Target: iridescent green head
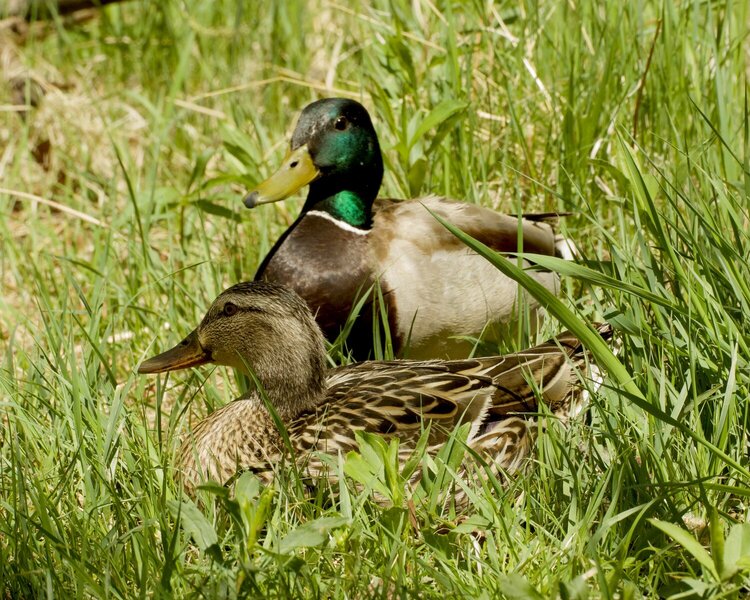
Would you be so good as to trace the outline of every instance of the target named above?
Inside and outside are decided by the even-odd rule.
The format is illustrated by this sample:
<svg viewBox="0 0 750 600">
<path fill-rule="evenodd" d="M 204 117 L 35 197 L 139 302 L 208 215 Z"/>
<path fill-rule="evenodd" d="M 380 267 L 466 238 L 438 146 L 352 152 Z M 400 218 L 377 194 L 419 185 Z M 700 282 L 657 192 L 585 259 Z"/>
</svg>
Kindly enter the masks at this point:
<svg viewBox="0 0 750 600">
<path fill-rule="evenodd" d="M 293 134 L 289 152 L 280 168 L 245 199 L 245 204 L 250 208 L 264 203 L 282 200 L 309 183 L 310 189 L 304 210 L 323 210 L 355 227 L 369 227 L 371 207 L 381 185 L 383 173 L 383 162 L 377 137 L 369 115 L 364 107 L 356 101 L 342 98 L 332 98 L 314 102 L 303 110 Z"/>
</svg>

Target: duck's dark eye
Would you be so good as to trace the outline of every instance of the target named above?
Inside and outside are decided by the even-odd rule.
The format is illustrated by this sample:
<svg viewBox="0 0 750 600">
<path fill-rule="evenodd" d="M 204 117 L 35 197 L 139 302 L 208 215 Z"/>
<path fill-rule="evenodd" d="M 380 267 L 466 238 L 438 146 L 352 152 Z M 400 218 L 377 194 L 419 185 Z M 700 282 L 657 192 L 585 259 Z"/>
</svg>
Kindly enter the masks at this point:
<svg viewBox="0 0 750 600">
<path fill-rule="evenodd" d="M 334 128 L 340 131 L 347 129 L 349 122 L 345 116 L 341 116 L 337 117 L 334 123 Z"/>
<path fill-rule="evenodd" d="M 228 302 L 224 305 L 223 310 L 223 314 L 226 316 L 232 316 L 236 314 L 238 310 L 237 306 L 230 302 Z"/>
</svg>

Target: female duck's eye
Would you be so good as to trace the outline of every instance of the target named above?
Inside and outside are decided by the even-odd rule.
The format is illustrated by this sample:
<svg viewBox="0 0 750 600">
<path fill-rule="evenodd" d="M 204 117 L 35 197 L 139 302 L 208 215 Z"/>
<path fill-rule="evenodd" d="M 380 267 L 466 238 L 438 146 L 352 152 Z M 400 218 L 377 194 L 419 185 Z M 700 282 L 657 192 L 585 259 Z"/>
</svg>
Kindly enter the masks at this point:
<svg viewBox="0 0 750 600">
<path fill-rule="evenodd" d="M 238 309 L 236 305 L 230 302 L 229 302 L 224 305 L 223 312 L 224 316 L 232 316 L 237 313 Z"/>
<path fill-rule="evenodd" d="M 345 130 L 348 126 L 349 123 L 346 117 L 342 116 L 338 116 L 334 123 L 334 128 L 340 131 L 341 131 Z"/>
</svg>

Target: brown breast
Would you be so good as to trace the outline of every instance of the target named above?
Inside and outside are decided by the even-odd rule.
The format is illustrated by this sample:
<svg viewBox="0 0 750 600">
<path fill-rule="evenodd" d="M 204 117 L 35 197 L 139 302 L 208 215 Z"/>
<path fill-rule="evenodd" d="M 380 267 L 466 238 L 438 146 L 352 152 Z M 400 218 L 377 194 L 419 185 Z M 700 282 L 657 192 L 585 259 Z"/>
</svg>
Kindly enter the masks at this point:
<svg viewBox="0 0 750 600">
<path fill-rule="evenodd" d="M 335 340 L 361 294 L 367 291 L 374 282 L 367 233 L 359 233 L 339 226 L 331 219 L 312 213 L 307 213 L 282 237 L 257 272 L 255 278 L 280 283 L 293 289 L 306 300 L 328 341 Z M 348 338 L 347 345 L 359 360 L 372 354 L 372 305 L 368 302 L 363 308 Z"/>
</svg>

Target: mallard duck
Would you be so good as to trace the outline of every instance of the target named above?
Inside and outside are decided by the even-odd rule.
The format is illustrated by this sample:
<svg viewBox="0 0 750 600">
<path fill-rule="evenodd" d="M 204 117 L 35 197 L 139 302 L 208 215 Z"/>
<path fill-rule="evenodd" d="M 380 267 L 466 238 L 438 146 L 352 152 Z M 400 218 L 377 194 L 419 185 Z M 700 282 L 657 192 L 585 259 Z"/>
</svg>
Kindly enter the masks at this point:
<svg viewBox="0 0 750 600">
<path fill-rule="evenodd" d="M 295 290 L 306 300 L 329 341 L 335 339 L 346 322 L 359 295 L 368 292 L 377 281 L 384 297 L 395 354 L 412 358 L 456 358 L 468 356 L 472 346 L 467 337 L 498 341 L 518 316 L 519 286 L 461 243 L 428 212 L 434 212 L 498 252 L 518 252 L 520 244 L 526 252 L 548 255 L 567 255 L 568 245 L 555 234 L 548 215 L 530 215 L 522 219 L 497 213 L 487 208 L 433 196 L 407 202 L 376 198 L 383 176 L 383 163 L 378 138 L 367 110 L 351 99 L 333 98 L 314 102 L 303 109 L 281 168 L 245 198 L 247 208 L 285 199 L 309 183 L 309 194 L 298 218 L 277 241 L 258 269 L 254 279 L 281 283 Z M 349 347 L 358 359 L 366 358 L 373 346 L 372 306 L 365 306 L 348 338 Z M 558 291 L 559 278 L 551 272 L 534 271 L 532 275 L 551 291 Z M 532 318 L 539 304 L 529 295 L 522 291 L 523 302 L 531 308 Z"/>
<path fill-rule="evenodd" d="M 312 479 L 326 470 L 319 455 L 344 453 L 357 448 L 355 432 L 366 431 L 400 439 L 401 460 L 405 460 L 425 428 L 429 427 L 428 452 L 436 452 L 458 424 L 470 423 L 469 446 L 497 468 L 511 472 L 519 467 L 531 448 L 528 424 L 539 411 L 540 398 L 551 412 L 561 416 L 577 411 L 584 393 L 576 372 L 586 361 L 579 339 L 567 332 L 548 342 L 517 354 L 455 361 L 371 361 L 327 370 L 324 338 L 306 303 L 294 291 L 270 282 L 237 283 L 216 298 L 198 327 L 175 347 L 140 364 L 139 373 L 160 373 L 211 363 L 233 367 L 250 376 L 251 371 L 287 430 L 296 459 Z M 283 439 L 257 388 L 212 413 L 195 427 L 180 451 L 178 465 L 188 489 L 207 478 L 226 484 L 238 470 L 252 470 L 268 481 L 286 453 Z M 601 335 L 609 335 L 608 326 L 600 326 Z"/>
</svg>

